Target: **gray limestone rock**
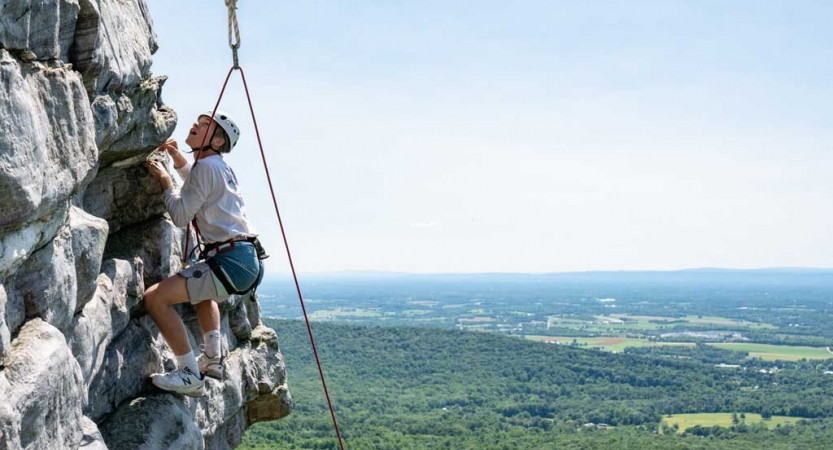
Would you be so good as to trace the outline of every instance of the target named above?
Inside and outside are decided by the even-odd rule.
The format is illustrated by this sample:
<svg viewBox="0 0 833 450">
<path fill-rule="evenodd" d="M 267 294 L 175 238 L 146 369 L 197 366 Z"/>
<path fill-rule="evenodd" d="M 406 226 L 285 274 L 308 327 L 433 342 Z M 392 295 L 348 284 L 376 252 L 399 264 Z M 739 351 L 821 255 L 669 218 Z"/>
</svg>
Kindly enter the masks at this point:
<svg viewBox="0 0 833 450">
<path fill-rule="evenodd" d="M 157 48 L 157 41 L 144 0 L 131 1 L 109 0 L 81 0 L 77 23 L 74 46 L 70 56 L 75 67 L 82 72 L 89 93 L 98 93 L 113 92 L 137 85 L 150 77 L 151 55 Z"/>
<path fill-rule="evenodd" d="M 228 315 L 230 327 L 235 336 L 238 341 L 245 341 L 250 340 L 252 329 L 247 312 L 246 303 L 248 302 L 240 301 L 235 308 L 229 311 Z"/>
<path fill-rule="evenodd" d="M 119 408 L 113 416 L 100 426 L 101 432 L 108 447 L 121 450 L 156 449 L 183 450 L 196 450 L 205 448 L 201 431 L 195 424 L 189 410 L 183 402 L 181 397 L 159 393 L 137 398 Z"/>
<path fill-rule="evenodd" d="M 22 228 L 0 238 L 0 280 L 4 280 L 5 295 L 4 316 L 0 320 L 9 331 L 13 332 L 19 328 L 25 320 L 26 314 L 23 296 L 17 295 L 14 287 L 16 278 L 21 275 L 17 271 L 30 256 L 35 249 L 41 248 L 50 242 L 67 219 L 66 204 L 63 209 L 52 218 L 42 221 L 36 221 L 28 227 Z M 0 335 L 2 335 L 2 327 L 0 327 Z"/>
<path fill-rule="evenodd" d="M 103 272 L 98 276 L 97 289 L 93 298 L 83 309 L 80 314 L 75 315 L 72 325 L 66 333 L 67 341 L 80 365 L 86 386 L 88 387 L 103 364 L 107 347 L 127 326 L 130 320 L 130 312 L 138 302 L 137 293 L 144 290 L 141 276 L 128 261 L 112 259 L 103 264 Z"/>
<path fill-rule="evenodd" d="M 108 232 L 108 226 L 106 221 L 91 215 L 76 207 L 71 207 L 69 217 L 69 225 L 72 236 L 72 245 L 78 290 L 77 296 L 76 312 L 80 311 L 91 298 L 96 289 L 96 280 L 101 267 L 101 263 Z"/>
<path fill-rule="evenodd" d="M 64 224 L 67 219 L 69 203 L 63 203 L 49 215 L 30 223 L 7 234 L 0 234 L 0 279 L 6 278 L 20 267 L 33 251 L 41 247 L 54 238 L 55 235 Z"/>
<path fill-rule="evenodd" d="M 138 85 L 117 93 L 111 93 L 94 96 L 91 105 L 96 127 L 96 142 L 101 153 L 100 158 L 102 166 L 108 166 L 114 162 L 130 158 L 140 154 L 146 154 L 170 137 L 176 127 L 177 117 L 174 111 L 161 102 L 161 89 L 168 77 L 156 77 L 143 81 Z"/>
<path fill-rule="evenodd" d="M 0 44 L 3 48 L 19 50 L 28 50 L 41 60 L 59 59 L 68 62 L 68 54 L 75 32 L 76 22 L 80 8 L 77 0 L 1 0 L 0 5 L 2 12 L 0 16 Z"/>
<path fill-rule="evenodd" d="M 91 420 L 85 416 L 83 416 L 81 425 L 82 425 L 83 436 L 79 446 L 79 450 L 109 450 L 105 443 L 97 425 Z"/>
<path fill-rule="evenodd" d="M 63 335 L 55 328 L 39 318 L 28 322 L 22 327 L 16 339 L 12 342 L 10 354 L 5 366 L 0 372 L 0 437 L 0 449 L 34 449 L 77 448 L 82 438 L 82 410 L 86 392 L 84 388 L 80 368 L 66 345 Z"/>
<path fill-rule="evenodd" d="M 253 329 L 251 342 L 253 351 L 246 353 L 249 362 L 246 366 L 247 370 L 243 374 L 247 397 L 246 411 L 247 417 L 247 427 L 257 422 L 275 420 L 285 417 L 291 412 L 293 403 L 287 387 L 285 364 L 279 349 L 277 335 L 274 330 L 261 325 Z"/>
<path fill-rule="evenodd" d="M 22 326 L 25 321 L 25 308 L 23 300 L 20 296 L 14 295 L 14 279 L 10 280 L 5 280 L 6 284 L 4 285 L 6 293 L 5 312 L 5 325 L 11 334 L 16 333 L 18 329 Z"/>
<path fill-rule="evenodd" d="M 145 286 L 148 287 L 176 273 L 181 270 L 181 263 L 180 259 L 183 235 L 183 230 L 176 227 L 166 216 L 159 216 L 144 222 L 136 224 L 128 229 L 110 235 L 105 250 L 105 256 L 115 258 L 125 258 L 140 257 L 143 261 Z"/>
<path fill-rule="evenodd" d="M 206 449 L 217 450 L 230 450 L 237 447 L 242 441 L 244 432 L 246 428 L 246 414 L 241 411 L 228 418 L 227 418 L 214 429 L 212 434 L 204 435 Z"/>
<path fill-rule="evenodd" d="M 71 323 L 76 304 L 77 282 L 72 247 L 70 228 L 63 228 L 51 242 L 31 255 L 11 280 L 8 304 L 19 309 L 22 304 L 27 319 L 39 317 L 60 330 L 66 329 Z M 20 325 L 19 310 L 15 321 L 9 323 L 14 331 Z M 11 315 L 7 309 L 7 317 Z"/>
<path fill-rule="evenodd" d="M 164 361 L 172 358 L 151 318 L 146 315 L 138 319 L 132 319 L 127 326 L 107 347 L 102 361 L 89 386 L 90 395 L 83 413 L 97 422 L 102 420 L 122 403 L 141 394 L 144 390 L 153 389 L 149 379 L 150 374 L 165 371 Z M 174 368 L 170 365 L 167 370 Z"/>
<path fill-rule="evenodd" d="M 235 448 L 241 441 L 245 429 L 256 421 L 273 420 L 286 416 L 291 411 L 292 401 L 286 385 L 285 366 L 277 345 L 277 338 L 273 330 L 259 326 L 254 334 L 255 339 L 231 351 L 226 359 L 226 379 L 222 382 L 209 380 L 206 387 L 207 395 L 196 399 L 165 393 L 157 393 L 147 397 L 155 399 L 167 398 L 167 404 L 180 405 L 188 414 L 188 422 L 178 423 L 177 432 L 171 432 L 171 442 L 179 442 L 183 433 L 190 434 L 189 428 L 193 423 L 201 431 L 204 442 L 192 448 L 223 449 Z M 130 436 L 136 423 L 122 418 L 126 416 L 131 417 L 136 421 L 153 421 L 145 416 L 151 404 L 137 405 L 132 403 L 120 406 L 112 416 L 119 419 L 105 421 L 100 427 L 108 446 L 112 448 L 167 448 L 168 440 L 161 444 L 155 440 L 149 443 L 145 429 L 142 437 Z"/>
<path fill-rule="evenodd" d="M 5 50 L 0 49 L 0 117 L 4 118 L 0 123 L 0 165 L 5 169 L 0 172 L 0 194 L 5 199 L 0 205 L 0 236 L 50 212 L 66 201 L 74 190 L 94 175 L 97 158 L 92 117 L 87 96 L 78 74 L 65 68 L 49 69 L 36 64 L 22 65 Z"/>
<path fill-rule="evenodd" d="M 0 450 L 16 450 L 20 449 L 20 429 L 19 422 L 13 420 L 17 412 L 13 410 L 13 405 L 5 402 L 0 402 Z M 8 382 L 3 376 L 0 370 L 0 393 L 5 393 L 11 389 Z M 1 418 L 7 418 L 5 421 Z"/>
<path fill-rule="evenodd" d="M 142 222 L 164 213 L 166 209 L 163 200 L 162 191 L 158 182 L 150 176 L 146 168 L 141 163 L 124 168 L 114 165 L 103 169 L 85 191 L 83 201 L 84 209 L 89 213 L 107 220 L 110 233 L 114 233 L 125 227 Z M 140 161 L 145 161 L 143 156 Z"/>
<path fill-rule="evenodd" d="M 287 416 L 291 413 L 293 406 L 293 401 L 287 385 L 283 384 L 275 388 L 271 391 L 262 393 L 247 403 L 245 411 L 246 417 L 246 428 L 258 422 L 278 420 Z"/>
<path fill-rule="evenodd" d="M 261 315 L 261 309 L 258 300 L 257 292 L 255 291 L 248 295 L 244 298 L 244 302 L 246 306 L 246 310 L 248 317 L 248 321 L 252 327 L 262 326 Z"/>
<path fill-rule="evenodd" d="M 3 366 L 8 355 L 10 343 L 10 331 L 6 323 L 5 316 L 5 309 L 7 301 L 7 298 L 4 286 L 0 283 L 0 366 Z"/>
</svg>

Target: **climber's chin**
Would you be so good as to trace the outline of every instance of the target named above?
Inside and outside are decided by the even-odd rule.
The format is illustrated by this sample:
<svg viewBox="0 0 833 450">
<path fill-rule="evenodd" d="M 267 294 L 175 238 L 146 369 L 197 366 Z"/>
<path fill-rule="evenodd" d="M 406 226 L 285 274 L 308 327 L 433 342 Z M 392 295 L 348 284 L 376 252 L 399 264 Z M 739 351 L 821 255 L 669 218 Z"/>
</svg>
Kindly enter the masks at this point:
<svg viewBox="0 0 833 450">
<path fill-rule="evenodd" d="M 189 146 L 192 150 L 198 148 L 200 145 L 199 138 L 197 133 L 192 131 L 188 135 L 185 140 L 185 144 Z"/>
</svg>

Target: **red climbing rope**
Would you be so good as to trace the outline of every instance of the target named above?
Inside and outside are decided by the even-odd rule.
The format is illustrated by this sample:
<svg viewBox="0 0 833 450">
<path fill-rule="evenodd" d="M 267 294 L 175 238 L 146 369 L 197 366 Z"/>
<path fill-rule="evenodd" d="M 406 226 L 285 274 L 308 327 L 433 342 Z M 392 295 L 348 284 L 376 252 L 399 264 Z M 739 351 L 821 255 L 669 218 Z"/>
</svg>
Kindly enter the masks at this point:
<svg viewBox="0 0 833 450">
<path fill-rule="evenodd" d="M 304 316 L 309 337 L 321 380 L 335 430 L 341 450 L 345 449 L 330 396 L 328 390 L 310 324 L 288 243 L 278 206 L 269 170 L 252 103 L 243 68 L 235 65 L 229 71 L 226 77 L 219 97 L 215 105 L 212 115 L 216 114 L 231 74 L 235 70 L 239 70 L 241 75 L 256 134 L 257 139 L 274 207 L 285 246 L 295 285 Z M 204 147 L 208 134 L 207 132 L 200 149 Z M 195 160 L 194 166 L 199 162 L 199 153 Z M 186 237 L 186 252 L 188 247 L 188 242 Z"/>
<path fill-rule="evenodd" d="M 243 68 L 239 66 L 237 50 L 240 46 L 240 37 L 236 14 L 236 0 L 225 0 L 228 11 L 229 33 L 229 45 L 232 50 L 234 64 L 226 76 L 219 96 L 212 113 L 212 119 L 217 112 L 232 72 L 236 70 L 240 71 L 263 163 L 274 207 L 285 246 L 295 285 L 304 316 L 309 337 L 312 347 L 324 391 L 339 444 L 341 450 L 345 448 L 340 432 L 334 410 L 328 390 L 310 324 L 288 243 L 278 206 L 254 111 Z M 188 252 L 188 240 L 190 236 L 190 224 L 186 239 L 186 252 Z M 204 148 L 208 136 L 207 132 L 200 147 Z M 195 159 L 194 165 L 199 163 L 200 152 Z M 199 236 L 199 231 L 194 220 L 194 225 Z M 234 33 L 234 42 L 231 38 Z"/>
<path fill-rule="evenodd" d="M 255 130 L 256 135 L 262 158 L 276 214 L 281 231 L 293 277 L 305 320 L 307 329 L 319 372 L 322 384 L 327 401 L 334 426 L 341 450 L 344 450 L 344 446 L 331 400 L 329 395 L 324 376 L 307 313 L 288 244 L 275 195 L 259 132 L 251 99 L 242 67 L 237 67 L 240 71 L 241 75 Z"/>
</svg>

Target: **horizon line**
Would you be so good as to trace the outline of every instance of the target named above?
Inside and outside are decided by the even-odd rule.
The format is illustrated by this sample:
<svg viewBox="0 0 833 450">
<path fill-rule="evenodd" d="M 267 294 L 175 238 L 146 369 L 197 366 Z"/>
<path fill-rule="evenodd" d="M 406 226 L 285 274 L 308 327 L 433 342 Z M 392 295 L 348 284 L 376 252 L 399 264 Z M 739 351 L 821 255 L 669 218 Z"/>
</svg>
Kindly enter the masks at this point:
<svg viewBox="0 0 833 450">
<path fill-rule="evenodd" d="M 580 270 L 564 271 L 530 272 L 491 271 L 483 272 L 418 272 L 350 269 L 333 271 L 320 271 L 298 272 L 298 276 L 369 276 L 373 275 L 386 276 L 459 276 L 492 275 L 525 275 L 534 276 L 557 275 L 596 274 L 658 273 L 703 272 L 801 272 L 833 272 L 833 267 L 789 266 L 771 266 L 769 267 L 741 268 L 713 267 L 697 267 L 678 269 L 629 269 L 607 270 Z M 279 272 L 271 272 L 267 270 L 266 275 L 279 275 L 291 277 L 291 273 Z"/>
</svg>

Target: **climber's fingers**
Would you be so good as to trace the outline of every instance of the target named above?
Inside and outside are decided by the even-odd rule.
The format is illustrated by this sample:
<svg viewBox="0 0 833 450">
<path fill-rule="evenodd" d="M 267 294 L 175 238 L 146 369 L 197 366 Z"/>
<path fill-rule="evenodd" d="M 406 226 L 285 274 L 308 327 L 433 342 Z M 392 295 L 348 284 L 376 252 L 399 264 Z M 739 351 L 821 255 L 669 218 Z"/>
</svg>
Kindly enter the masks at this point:
<svg viewBox="0 0 833 450">
<path fill-rule="evenodd" d="M 166 151 L 173 156 L 174 154 L 178 153 L 178 145 L 175 139 L 170 138 L 155 150 L 160 151 Z"/>
<path fill-rule="evenodd" d="M 166 146 L 166 150 L 172 155 L 178 152 L 178 145 L 176 140 L 172 138 L 169 138 L 165 143 L 164 145 Z"/>
<path fill-rule="evenodd" d="M 161 163 L 157 161 L 149 161 L 145 162 L 145 166 L 153 178 L 158 179 L 167 173 L 167 172 Z"/>
</svg>

